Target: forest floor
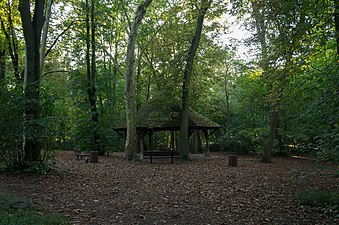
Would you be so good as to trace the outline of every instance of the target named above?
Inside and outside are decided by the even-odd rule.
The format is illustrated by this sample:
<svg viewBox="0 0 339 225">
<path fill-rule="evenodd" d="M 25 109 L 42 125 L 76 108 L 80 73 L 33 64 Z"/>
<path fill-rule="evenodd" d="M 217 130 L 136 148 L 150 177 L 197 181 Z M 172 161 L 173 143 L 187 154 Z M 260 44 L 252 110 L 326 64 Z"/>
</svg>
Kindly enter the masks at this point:
<svg viewBox="0 0 339 225">
<path fill-rule="evenodd" d="M 238 167 L 228 167 L 228 156 L 224 152 L 214 153 L 209 158 L 197 157 L 190 162 L 183 162 L 176 160 L 174 164 L 170 164 L 170 159 L 155 160 L 151 165 L 147 159 L 142 162 L 130 162 L 123 160 L 121 155 L 105 156 L 99 156 L 99 163 L 86 163 L 82 160 L 77 160 L 73 152 L 65 151 L 58 154 L 56 158 L 56 170 L 45 175 L 8 175 L 0 174 L 0 192 L 16 195 L 55 212 L 59 212 L 67 216 L 72 224 L 214 224 L 327 224 L 331 223 L 338 224 L 338 220 L 330 222 L 325 214 L 309 207 L 300 205 L 296 196 L 299 192 L 308 190 L 327 191 L 338 191 L 339 187 L 338 167 L 326 164 L 316 164 L 310 160 L 297 158 L 275 158 L 271 164 L 260 163 L 257 156 L 242 156 L 238 158 Z"/>
</svg>

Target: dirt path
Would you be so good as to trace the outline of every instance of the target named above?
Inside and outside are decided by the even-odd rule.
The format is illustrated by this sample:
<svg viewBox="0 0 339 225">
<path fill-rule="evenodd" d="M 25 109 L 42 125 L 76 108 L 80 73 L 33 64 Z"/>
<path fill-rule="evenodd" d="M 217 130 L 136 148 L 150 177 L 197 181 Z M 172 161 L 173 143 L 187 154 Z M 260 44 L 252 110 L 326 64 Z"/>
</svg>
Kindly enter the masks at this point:
<svg viewBox="0 0 339 225">
<path fill-rule="evenodd" d="M 60 212 L 68 216 L 72 224 L 246 224 L 327 224 L 325 215 L 318 212 L 313 212 L 307 207 L 299 205 L 295 196 L 297 192 L 307 190 L 327 190 L 338 191 L 339 176 L 333 176 L 338 168 L 318 165 L 308 160 L 296 159 L 275 159 L 273 164 L 260 163 L 257 157 L 239 157 L 238 167 L 229 167 L 226 154 L 222 153 L 208 159 L 198 159 L 188 163 L 177 161 L 171 165 L 169 160 L 163 161 L 155 161 L 155 165 L 145 162 L 126 162 L 119 156 L 111 156 L 99 157 L 99 164 L 87 164 L 82 161 L 76 160 L 73 152 L 62 152 L 57 156 L 59 170 L 46 175 L 39 176 L 9 175 L 0 175 L 0 192 L 12 193 L 25 198 L 35 203 L 44 205 L 51 210 Z"/>
</svg>

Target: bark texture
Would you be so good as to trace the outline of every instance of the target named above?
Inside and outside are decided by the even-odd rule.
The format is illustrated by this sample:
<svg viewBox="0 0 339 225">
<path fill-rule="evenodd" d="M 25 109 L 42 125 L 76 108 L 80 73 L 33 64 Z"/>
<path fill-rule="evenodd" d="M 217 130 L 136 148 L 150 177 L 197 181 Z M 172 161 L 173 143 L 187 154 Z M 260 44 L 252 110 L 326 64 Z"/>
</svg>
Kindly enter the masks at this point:
<svg viewBox="0 0 339 225">
<path fill-rule="evenodd" d="M 334 13 L 335 29 L 336 38 L 337 50 L 337 55 L 339 58 L 339 0 L 334 0 L 334 9 L 335 7 Z"/>
<path fill-rule="evenodd" d="M 4 78 L 5 80 L 6 68 L 5 57 L 6 51 L 5 47 L 4 47 L 1 42 L 0 49 L 0 83 Z"/>
<path fill-rule="evenodd" d="M 181 159 L 185 161 L 190 160 L 189 155 L 190 151 L 188 138 L 189 138 L 188 122 L 189 112 L 189 101 L 190 83 L 190 79 L 193 67 L 194 60 L 197 49 L 198 48 L 201 36 L 203 23 L 206 11 L 207 11 L 212 1 L 205 0 L 201 0 L 201 6 L 196 26 L 195 33 L 192 40 L 191 45 L 186 61 L 184 72 L 183 80 L 182 103 L 182 109 L 180 129 L 179 140 L 179 145 L 178 147 L 180 154 Z"/>
<path fill-rule="evenodd" d="M 36 1 L 34 5 L 34 14 L 31 20 L 30 0 L 20 0 L 19 7 L 26 47 L 25 79 L 25 84 L 24 91 L 26 99 L 24 118 L 24 141 L 23 146 L 25 155 L 24 156 L 24 160 L 29 161 L 39 161 L 40 159 L 41 146 L 40 139 L 40 128 L 38 123 L 40 111 L 40 101 L 39 96 L 40 92 L 39 85 L 41 75 L 40 66 L 40 45 L 41 33 L 44 22 L 44 17 L 43 17 L 45 1 L 44 0 Z"/>
<path fill-rule="evenodd" d="M 130 160 L 136 158 L 136 150 L 138 146 L 137 139 L 136 124 L 136 120 L 135 116 L 136 112 L 136 99 L 135 68 L 135 48 L 138 29 L 144 16 L 146 12 L 147 7 L 152 3 L 152 0 L 146 0 L 141 4 L 139 5 L 135 15 L 133 23 L 131 24 L 131 28 L 129 36 L 128 43 L 126 61 L 125 86 L 126 108 L 126 115 L 127 129 L 125 147 L 125 159 Z"/>
<path fill-rule="evenodd" d="M 45 20 L 43 30 L 41 43 L 40 54 L 40 66 L 41 74 L 43 77 L 43 73 L 45 57 L 46 46 L 48 34 L 49 23 L 51 15 L 51 10 L 53 2 L 53 0 L 48 0 L 46 10 Z"/>
<path fill-rule="evenodd" d="M 269 61 L 267 51 L 267 42 L 266 38 L 267 32 L 264 15 L 265 13 L 265 2 L 259 1 L 260 2 L 252 1 L 253 15 L 255 19 L 255 25 L 256 27 L 258 40 L 260 44 L 261 50 L 261 56 L 260 67 L 262 68 L 264 76 L 268 76 L 269 65 Z M 269 83 L 269 87 L 271 92 L 271 119 L 270 123 L 271 123 L 269 138 L 267 140 L 263 155 L 262 162 L 271 162 L 273 145 L 275 137 L 277 125 L 278 124 L 279 116 L 277 109 L 278 107 L 274 96 L 278 95 L 278 93 L 274 93 L 272 83 Z"/>
<path fill-rule="evenodd" d="M 269 163 L 271 162 L 272 156 L 272 151 L 274 143 L 274 141 L 276 137 L 276 131 L 279 119 L 279 113 L 277 110 L 273 110 L 271 113 L 271 121 L 270 134 L 265 147 L 264 154 L 262 160 L 262 162 Z"/>
<path fill-rule="evenodd" d="M 97 108 L 96 82 L 96 48 L 95 35 L 96 31 L 95 24 L 95 0 L 92 0 L 90 4 L 88 0 L 86 0 L 86 60 L 87 85 L 87 91 L 90 108 L 91 114 L 91 119 L 92 123 L 91 132 L 89 135 L 92 143 L 90 147 L 92 151 L 98 151 L 100 155 L 104 155 L 105 152 L 101 150 L 100 146 L 99 123 L 99 114 Z"/>
</svg>

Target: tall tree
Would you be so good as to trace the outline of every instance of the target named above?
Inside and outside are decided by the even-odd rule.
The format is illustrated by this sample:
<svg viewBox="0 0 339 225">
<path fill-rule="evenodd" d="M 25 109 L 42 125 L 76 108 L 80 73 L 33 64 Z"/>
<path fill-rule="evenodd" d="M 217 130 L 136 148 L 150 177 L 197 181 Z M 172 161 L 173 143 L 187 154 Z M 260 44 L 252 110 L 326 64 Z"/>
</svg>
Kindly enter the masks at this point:
<svg viewBox="0 0 339 225">
<path fill-rule="evenodd" d="M 6 60 L 5 62 L 6 54 L 6 49 L 3 43 L 3 40 L 0 39 L 0 81 L 4 79 L 5 78 L 6 68 Z"/>
<path fill-rule="evenodd" d="M 337 56 L 339 56 L 339 0 L 334 0 L 334 13 L 335 29 L 335 35 L 337 47 Z"/>
<path fill-rule="evenodd" d="M 53 3 L 53 0 L 48 0 L 47 3 L 45 16 L 45 20 L 43 30 L 41 43 L 40 56 L 40 66 L 41 74 L 43 75 L 45 56 L 47 39 L 48 35 L 48 31 L 51 15 L 51 11 Z"/>
<path fill-rule="evenodd" d="M 101 155 L 104 155 L 104 153 L 100 147 L 99 123 L 99 115 L 97 107 L 97 103 L 96 84 L 96 39 L 95 41 L 96 33 L 96 29 L 95 10 L 96 4 L 95 0 L 92 0 L 91 3 L 91 45 L 92 49 L 91 62 L 91 74 L 90 91 L 92 96 L 91 97 L 89 96 L 91 104 L 92 120 L 94 124 L 93 134 L 94 148 L 95 151 L 99 151 Z"/>
<path fill-rule="evenodd" d="M 86 0 L 86 57 L 87 79 L 87 93 L 88 95 L 91 113 L 91 118 L 93 125 L 91 131 L 91 138 L 93 145 L 93 151 L 99 151 L 101 155 L 105 153 L 101 151 L 100 147 L 99 122 L 97 105 L 96 84 L 96 45 L 95 38 L 96 34 L 95 23 L 95 0 L 91 0 L 91 4 Z"/>
<path fill-rule="evenodd" d="M 23 146 L 24 150 L 24 159 L 28 161 L 39 161 L 40 159 L 41 148 L 39 120 L 40 108 L 40 91 L 39 82 L 41 77 L 40 64 L 40 45 L 42 28 L 44 23 L 44 11 L 45 1 L 43 0 L 35 1 L 34 6 L 33 17 L 30 16 L 32 15 L 31 8 L 31 2 L 28 0 L 20 0 L 19 7 L 26 46 L 25 77 L 24 90 L 26 101 L 24 115 L 24 142 Z"/>
<path fill-rule="evenodd" d="M 267 47 L 267 41 L 266 37 L 267 33 L 267 26 L 265 18 L 266 9 L 265 6 L 265 1 L 257 0 L 252 0 L 252 15 L 255 21 L 255 27 L 257 31 L 257 38 L 261 48 L 260 59 L 260 66 L 263 71 L 263 76 L 269 76 L 269 61 Z M 271 103 L 270 105 L 271 125 L 270 129 L 269 136 L 266 143 L 262 160 L 264 162 L 271 162 L 272 152 L 278 121 L 278 113 L 277 106 L 275 103 L 274 94 L 272 90 L 272 85 L 270 82 L 268 85 L 271 92 L 270 99 Z"/>
<path fill-rule="evenodd" d="M 136 95 L 135 72 L 135 48 L 138 31 L 139 27 L 148 7 L 152 2 L 152 0 L 146 0 L 138 6 L 133 22 L 131 25 L 130 30 L 127 49 L 126 63 L 125 82 L 126 111 L 127 131 L 126 135 L 125 152 L 125 158 L 128 160 L 132 160 L 135 156 L 136 151 L 137 147 L 136 118 L 135 119 L 136 111 Z"/>
<path fill-rule="evenodd" d="M 206 12 L 213 1 L 209 0 L 201 0 L 201 4 L 195 30 L 195 33 L 191 42 L 191 46 L 187 56 L 186 61 L 183 78 L 182 104 L 181 121 L 180 125 L 179 144 L 178 148 L 179 148 L 180 155 L 181 159 L 186 161 L 190 160 L 189 155 L 190 152 L 188 139 L 189 133 L 188 125 L 189 121 L 189 102 L 190 82 L 193 65 L 196 52 L 198 48 L 202 32 L 202 28 Z"/>
<path fill-rule="evenodd" d="M 15 6 L 15 4 L 10 1 L 6 1 L 4 9 L 5 8 L 4 12 L 6 12 L 7 18 L 0 18 L 1 25 L 1 29 L 5 35 L 7 43 L 8 52 L 10 55 L 11 61 L 13 66 L 14 74 L 15 77 L 17 81 L 22 81 L 22 75 L 20 74 L 19 67 L 19 53 L 18 42 L 15 29 L 15 25 L 13 13 L 12 11 Z"/>
</svg>

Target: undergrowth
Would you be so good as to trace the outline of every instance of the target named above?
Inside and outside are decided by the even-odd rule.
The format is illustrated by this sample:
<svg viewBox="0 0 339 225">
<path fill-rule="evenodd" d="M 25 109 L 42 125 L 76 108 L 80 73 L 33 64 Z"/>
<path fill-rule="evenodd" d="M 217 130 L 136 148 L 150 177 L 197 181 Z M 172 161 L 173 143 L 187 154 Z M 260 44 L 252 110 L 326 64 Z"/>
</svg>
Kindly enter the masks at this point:
<svg viewBox="0 0 339 225">
<path fill-rule="evenodd" d="M 339 220 L 339 192 L 331 192 L 311 191 L 307 191 L 303 192 L 300 192 L 297 197 L 301 205 L 307 205 L 312 207 L 316 210 L 318 210 L 322 212 L 330 218 L 328 219 L 332 222 Z"/>
<path fill-rule="evenodd" d="M 15 173 L 34 174 L 48 174 L 46 173 L 50 172 L 51 168 L 50 164 L 47 162 L 41 161 L 31 162 L 27 161 L 23 161 L 13 165 L 1 168 L 0 167 L 0 172 L 7 173 L 12 173 L 17 174 Z"/>
<path fill-rule="evenodd" d="M 29 203 L 12 196 L 5 195 L 0 193 L 0 224 L 13 225 L 23 225 L 21 224 L 30 225 L 68 225 L 69 223 L 66 218 L 62 215 L 57 213 L 51 213 Z"/>
</svg>

